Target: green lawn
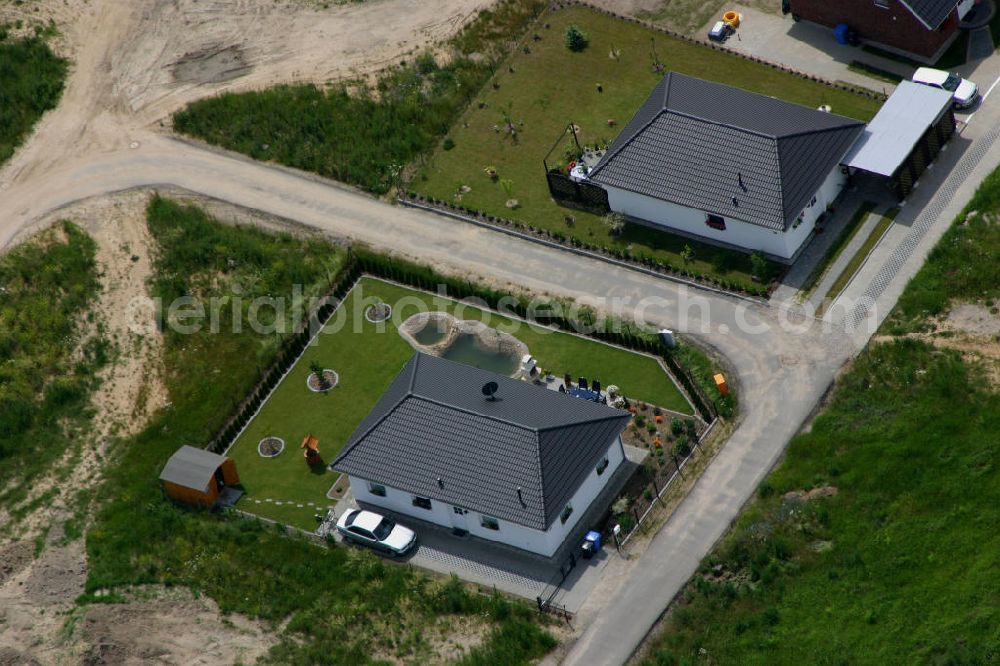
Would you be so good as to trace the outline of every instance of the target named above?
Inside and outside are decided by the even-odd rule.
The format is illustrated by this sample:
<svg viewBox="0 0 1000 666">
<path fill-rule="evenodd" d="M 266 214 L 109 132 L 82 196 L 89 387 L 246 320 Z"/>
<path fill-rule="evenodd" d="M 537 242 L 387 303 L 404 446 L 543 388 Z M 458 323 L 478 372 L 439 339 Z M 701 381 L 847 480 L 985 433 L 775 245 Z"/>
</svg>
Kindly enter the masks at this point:
<svg viewBox="0 0 1000 666">
<path fill-rule="evenodd" d="M 95 242 L 82 230 L 67 222 L 0 256 L 0 503 L 12 518 L 0 525 L 0 532 L 15 527 L 22 516 L 38 506 L 50 502 L 54 492 L 37 494 L 40 479 L 55 473 L 57 482 L 65 481 L 66 471 L 59 465 L 62 455 L 77 451 L 87 438 L 92 416 L 90 395 L 99 385 L 97 372 L 110 358 L 110 344 L 95 332 L 85 343 L 80 337 L 87 332 L 86 314 L 100 291 Z M 44 443 L 45 454 L 40 456 L 38 446 L 26 443 Z"/>
<path fill-rule="evenodd" d="M 261 661 L 273 664 L 342 664 L 429 663 L 441 658 L 440 636 L 454 637 L 458 626 L 484 627 L 483 642 L 465 652 L 460 664 L 533 664 L 557 642 L 544 628 L 545 621 L 530 604 L 482 594 L 456 580 L 435 580 L 410 567 L 391 565 L 369 551 L 332 545 L 322 547 L 256 521 L 174 504 L 165 498 L 157 475 L 179 445 L 209 441 L 279 353 L 275 335 L 244 326 L 239 334 L 224 324 L 215 334 L 206 328 L 190 334 L 165 329 L 164 380 L 170 401 L 141 433 L 118 444 L 104 463 L 99 509 L 87 525 L 87 603 L 98 589 L 118 591 L 133 585 L 184 586 L 217 602 L 223 613 L 237 612 L 263 620 L 277 643 Z M 197 294 L 205 298 L 231 297 L 237 283 L 245 296 L 290 294 L 296 284 L 308 295 L 327 289 L 343 268 L 344 249 L 324 242 L 220 224 L 199 209 L 156 198 L 148 209 L 149 229 L 158 246 L 151 288 L 155 295 Z M 54 258 L 39 271 L 73 268 L 73 257 Z M 50 297 L 57 303 L 58 289 Z"/>
<path fill-rule="evenodd" d="M 353 325 L 338 327 L 339 314 L 333 317 L 315 347 L 309 348 L 229 452 L 236 462 L 246 494 L 238 507 L 303 529 L 313 529 L 315 509 L 333 503 L 325 498 L 338 474 L 332 472 L 315 473 L 306 466 L 298 447 L 304 435 L 313 434 L 320 438 L 321 456 L 329 463 L 413 353 L 412 347 L 398 333 L 390 321 L 380 332 L 377 326 L 351 314 L 362 310 L 364 301 L 376 296 L 388 303 L 400 304 L 393 318 L 400 322 L 423 307 L 456 312 L 457 302 L 366 277 L 343 303 L 342 311 L 348 314 L 348 321 L 360 321 L 360 331 L 355 332 Z M 542 367 L 562 375 L 567 370 L 574 375 L 601 379 L 605 386 L 614 382 L 628 396 L 687 414 L 693 410 L 655 359 L 580 337 L 522 323 L 512 333 L 527 345 Z M 327 393 L 313 393 L 305 386 L 310 364 L 314 359 L 339 372 L 340 385 Z M 481 320 L 507 330 L 521 322 L 463 305 L 461 318 Z M 275 458 L 265 459 L 258 455 L 256 446 L 265 435 L 284 438 L 287 450 Z M 282 501 L 279 507 L 265 499 Z"/>
<path fill-rule="evenodd" d="M 1000 532 L 1000 392 L 987 357 L 948 347 L 945 335 L 932 344 L 907 336 L 910 332 L 934 329 L 933 317 L 946 311 L 953 299 L 974 302 L 995 312 L 1000 285 L 996 256 L 1000 247 L 1000 170 L 990 175 L 907 288 L 883 328 L 897 339 L 872 344 L 838 381 L 831 400 L 808 431 L 793 439 L 781 464 L 759 488 L 758 495 L 706 559 L 653 641 L 645 664 L 709 664 L 737 664 L 995 664 L 1000 658 Z M 832 486 L 838 491 L 833 496 L 804 500 L 787 494 Z"/>
<path fill-rule="evenodd" d="M 549 196 L 542 160 L 570 121 L 578 125 L 581 144 L 602 145 L 612 140 L 645 99 L 661 76 L 652 71 L 652 44 L 661 62 L 669 69 L 771 95 L 812 107 L 829 103 L 835 112 L 867 121 L 876 113 L 878 102 L 702 46 L 670 38 L 631 23 L 617 20 L 584 8 L 574 7 L 545 13 L 523 41 L 531 52 L 516 51 L 454 125 L 448 137 L 455 144 L 449 151 L 440 146 L 412 181 L 409 188 L 422 194 L 573 237 L 585 244 L 627 249 L 634 255 L 649 255 L 692 273 L 715 275 L 752 289 L 760 288 L 750 280 L 750 257 L 630 224 L 621 238 L 610 238 L 599 216 L 557 206 Z M 590 36 L 590 46 L 581 53 L 572 53 L 564 46 L 563 33 L 569 24 L 576 24 Z M 517 142 L 494 130 L 506 110 L 519 127 Z M 513 180 L 512 195 L 522 206 L 512 211 L 505 207 L 508 197 L 499 180 Z M 498 182 L 492 182 L 483 170 L 492 165 L 500 172 Z M 680 253 L 689 244 L 694 251 L 694 259 L 685 262 Z M 456 200 L 456 194 L 463 185 L 472 189 Z M 568 213 L 576 217 L 572 227 L 564 219 Z M 609 56 L 613 48 L 621 54 L 617 59 Z M 609 118 L 618 124 L 609 128 Z"/>
</svg>

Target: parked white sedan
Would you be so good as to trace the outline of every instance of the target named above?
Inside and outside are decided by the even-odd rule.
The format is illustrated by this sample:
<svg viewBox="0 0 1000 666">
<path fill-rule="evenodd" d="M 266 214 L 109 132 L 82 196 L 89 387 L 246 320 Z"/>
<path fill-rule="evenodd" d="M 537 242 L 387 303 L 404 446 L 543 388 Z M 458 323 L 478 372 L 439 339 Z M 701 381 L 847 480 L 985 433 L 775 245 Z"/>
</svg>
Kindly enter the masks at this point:
<svg viewBox="0 0 1000 666">
<path fill-rule="evenodd" d="M 416 535 L 412 530 L 397 524 L 392 520 L 379 514 L 365 510 L 354 509 L 345 512 L 337 522 L 337 530 L 347 541 L 359 543 L 397 555 L 403 555 L 410 551 L 416 544 Z"/>
<path fill-rule="evenodd" d="M 978 98 L 979 94 L 976 84 L 971 81 L 964 79 L 957 74 L 945 72 L 946 71 L 925 67 L 916 69 L 912 79 L 915 82 L 943 89 L 952 93 L 955 106 L 962 108 L 967 108 L 973 105 Z"/>
</svg>

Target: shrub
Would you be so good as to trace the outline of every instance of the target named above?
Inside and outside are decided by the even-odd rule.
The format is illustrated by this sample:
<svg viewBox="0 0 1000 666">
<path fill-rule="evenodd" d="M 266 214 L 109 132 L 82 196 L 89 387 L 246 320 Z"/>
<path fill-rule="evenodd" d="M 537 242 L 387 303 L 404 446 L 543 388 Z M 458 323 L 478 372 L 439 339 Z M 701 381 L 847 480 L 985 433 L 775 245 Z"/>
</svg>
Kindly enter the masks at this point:
<svg viewBox="0 0 1000 666">
<path fill-rule="evenodd" d="M 61 95 L 68 65 L 67 61 L 57 57 L 43 40 L 36 37 L 7 42 L 0 38 L 0 126 L 0 164 L 9 159 L 43 113 L 55 107 Z"/>
<path fill-rule="evenodd" d="M 442 146 L 445 151 L 451 151 L 455 146 L 455 141 L 450 137 L 446 137 L 443 142 Z"/>
<path fill-rule="evenodd" d="M 574 52 L 581 52 L 586 49 L 589 43 L 589 37 L 577 26 L 574 24 L 567 26 L 565 33 L 565 44 L 567 49 Z"/>
</svg>

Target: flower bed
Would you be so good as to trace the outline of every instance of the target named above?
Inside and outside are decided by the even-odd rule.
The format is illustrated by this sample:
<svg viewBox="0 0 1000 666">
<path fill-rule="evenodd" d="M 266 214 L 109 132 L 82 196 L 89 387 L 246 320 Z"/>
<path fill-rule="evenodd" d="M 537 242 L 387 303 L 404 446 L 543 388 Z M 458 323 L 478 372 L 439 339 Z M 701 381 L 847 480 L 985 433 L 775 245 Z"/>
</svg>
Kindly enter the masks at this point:
<svg viewBox="0 0 1000 666">
<path fill-rule="evenodd" d="M 278 437 L 269 436 L 260 440 L 257 448 L 259 456 L 266 458 L 273 458 L 282 453 L 285 447 L 285 441 Z"/>
</svg>

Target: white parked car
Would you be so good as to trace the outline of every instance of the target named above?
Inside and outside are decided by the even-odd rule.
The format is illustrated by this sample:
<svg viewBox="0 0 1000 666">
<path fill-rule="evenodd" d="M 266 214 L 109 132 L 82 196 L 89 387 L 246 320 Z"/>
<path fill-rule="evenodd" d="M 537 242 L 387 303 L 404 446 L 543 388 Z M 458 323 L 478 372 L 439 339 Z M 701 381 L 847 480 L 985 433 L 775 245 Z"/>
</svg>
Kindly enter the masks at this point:
<svg viewBox="0 0 1000 666">
<path fill-rule="evenodd" d="M 941 70 L 925 67 L 916 69 L 912 79 L 915 82 L 943 89 L 952 93 L 955 106 L 962 108 L 967 108 L 973 105 L 980 96 L 976 84 L 959 76 L 958 74 L 950 73 Z"/>
<path fill-rule="evenodd" d="M 359 543 L 397 555 L 403 555 L 410 551 L 416 544 L 416 535 L 412 530 L 397 524 L 392 520 L 379 514 L 365 510 L 354 509 L 345 512 L 339 519 L 336 526 L 339 533 L 348 541 L 355 543 Z"/>
</svg>

